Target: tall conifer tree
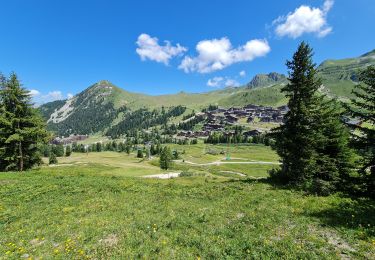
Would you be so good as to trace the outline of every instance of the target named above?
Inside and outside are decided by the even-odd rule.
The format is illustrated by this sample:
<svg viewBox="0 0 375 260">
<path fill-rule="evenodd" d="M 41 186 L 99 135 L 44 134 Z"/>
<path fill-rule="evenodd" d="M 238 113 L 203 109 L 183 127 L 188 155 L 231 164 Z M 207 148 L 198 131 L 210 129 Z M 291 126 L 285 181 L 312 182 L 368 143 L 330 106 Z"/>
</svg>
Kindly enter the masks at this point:
<svg viewBox="0 0 375 260">
<path fill-rule="evenodd" d="M 359 151 L 363 158 L 362 165 L 360 172 L 364 178 L 367 192 L 370 196 L 375 197 L 375 67 L 371 66 L 367 68 L 360 74 L 359 79 L 362 83 L 362 84 L 357 85 L 353 92 L 355 96 L 351 101 L 353 106 L 351 107 L 347 106 L 352 116 L 362 121 L 362 124 L 350 125 L 356 129 L 361 133 L 353 135 L 354 144 Z"/>
<path fill-rule="evenodd" d="M 37 147 L 38 143 L 45 143 L 48 139 L 49 135 L 45 129 L 43 121 L 37 112 L 32 106 L 30 92 L 21 86 L 16 74 L 12 73 L 8 80 L 1 75 L 0 88 L 0 157 L 1 159 L 0 170 L 15 170 L 22 171 L 31 167 L 41 162 L 40 155 Z"/>
<path fill-rule="evenodd" d="M 338 190 L 344 189 L 348 184 L 353 166 L 354 153 L 349 147 L 349 131 L 341 121 L 342 111 L 334 101 L 329 101 L 325 96 L 318 92 L 321 82 L 316 76 L 315 65 L 312 60 L 312 50 L 307 43 L 302 42 L 292 60 L 287 62 L 290 83 L 282 89 L 289 100 L 288 104 L 289 110 L 285 117 L 285 123 L 275 130 L 273 134 L 276 140 L 275 147 L 282 160 L 282 170 L 276 174 L 278 178 L 287 183 L 295 184 L 315 193 L 326 195 Z"/>
<path fill-rule="evenodd" d="M 309 174 L 313 166 L 311 161 L 314 151 L 314 131 L 312 119 L 312 109 L 316 104 L 317 101 L 315 95 L 321 83 L 315 76 L 316 74 L 315 65 L 312 60 L 312 50 L 306 42 L 302 42 L 293 56 L 292 61 L 287 61 L 286 65 L 289 70 L 289 84 L 282 88 L 282 91 L 289 100 L 288 103 L 289 110 L 285 117 L 285 123 L 274 131 L 276 142 L 275 147 L 282 160 L 282 169 L 279 176 L 284 182 L 300 184 L 309 178 Z"/>
</svg>

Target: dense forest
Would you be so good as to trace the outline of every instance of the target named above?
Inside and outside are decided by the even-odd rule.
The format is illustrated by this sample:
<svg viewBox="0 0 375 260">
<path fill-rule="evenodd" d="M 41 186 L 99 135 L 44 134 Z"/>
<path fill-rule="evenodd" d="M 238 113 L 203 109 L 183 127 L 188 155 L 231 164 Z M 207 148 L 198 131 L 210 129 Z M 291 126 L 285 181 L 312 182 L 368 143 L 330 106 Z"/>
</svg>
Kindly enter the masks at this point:
<svg viewBox="0 0 375 260">
<path fill-rule="evenodd" d="M 135 130 L 141 130 L 160 125 L 166 125 L 170 118 L 175 117 L 182 115 L 185 111 L 187 107 L 179 106 L 175 106 L 177 107 L 172 107 L 167 110 L 163 107 L 160 111 L 155 109 L 151 111 L 145 108 L 143 108 L 130 112 L 126 113 L 123 119 L 117 124 L 109 129 L 106 133 L 106 135 L 116 138 L 121 136 L 130 131 Z"/>
</svg>

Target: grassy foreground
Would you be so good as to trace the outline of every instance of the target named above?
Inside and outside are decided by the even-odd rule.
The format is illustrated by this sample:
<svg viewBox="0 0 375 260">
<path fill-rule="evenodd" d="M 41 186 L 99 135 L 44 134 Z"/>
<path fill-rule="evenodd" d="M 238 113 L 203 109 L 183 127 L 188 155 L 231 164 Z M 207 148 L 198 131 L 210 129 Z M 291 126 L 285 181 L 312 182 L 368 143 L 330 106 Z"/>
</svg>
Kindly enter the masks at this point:
<svg viewBox="0 0 375 260">
<path fill-rule="evenodd" d="M 325 258 L 336 259 L 349 257 L 375 259 L 375 202 L 367 200 L 355 200 L 335 196 L 325 197 L 307 196 L 299 192 L 277 188 L 267 183 L 248 179 L 233 180 L 226 178 L 200 177 L 185 177 L 166 180 L 145 179 L 110 174 L 115 167 L 96 164 L 89 164 L 66 167 L 47 167 L 25 173 L 0 173 L 0 259 L 17 259 L 21 257 L 35 259 L 68 259 L 133 259 L 137 258 L 156 259 L 236 259 L 310 258 L 321 259 Z"/>
</svg>

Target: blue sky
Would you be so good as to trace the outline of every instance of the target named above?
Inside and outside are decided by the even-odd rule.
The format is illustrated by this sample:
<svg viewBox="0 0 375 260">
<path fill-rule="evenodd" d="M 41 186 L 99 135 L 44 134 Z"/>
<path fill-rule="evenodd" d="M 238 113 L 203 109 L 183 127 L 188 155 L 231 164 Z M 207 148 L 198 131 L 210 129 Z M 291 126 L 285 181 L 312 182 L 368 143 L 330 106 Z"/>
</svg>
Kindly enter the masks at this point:
<svg viewBox="0 0 375 260">
<path fill-rule="evenodd" d="M 93 0 L 87 1 L 13 0 L 2 1 L 0 20 L 1 35 L 0 46 L 0 71 L 5 74 L 15 71 L 28 89 L 32 89 L 36 99 L 43 102 L 59 98 L 66 98 L 68 94 L 76 94 L 97 81 L 105 79 L 128 91 L 156 94 L 173 93 L 181 91 L 192 92 L 208 91 L 228 85 L 246 84 L 256 73 L 267 73 L 273 71 L 285 73 L 285 61 L 290 58 L 300 41 L 307 40 L 315 50 L 315 62 L 319 63 L 324 60 L 358 56 L 375 48 L 375 0 L 303 0 L 287 1 L 211 0 L 105 1 Z"/>
</svg>

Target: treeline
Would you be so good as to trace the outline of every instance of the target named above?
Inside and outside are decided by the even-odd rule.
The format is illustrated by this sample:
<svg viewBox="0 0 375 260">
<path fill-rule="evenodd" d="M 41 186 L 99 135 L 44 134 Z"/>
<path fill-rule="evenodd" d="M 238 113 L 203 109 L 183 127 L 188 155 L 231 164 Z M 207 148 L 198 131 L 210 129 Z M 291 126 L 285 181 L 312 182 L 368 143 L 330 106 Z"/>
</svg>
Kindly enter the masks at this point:
<svg viewBox="0 0 375 260">
<path fill-rule="evenodd" d="M 364 84 L 358 86 L 354 92 L 356 99 L 352 100 L 353 108 L 345 106 L 348 110 L 344 110 L 342 105 L 326 97 L 318 91 L 321 85 L 321 81 L 316 75 L 316 69 L 312 59 L 312 50 L 308 44 L 302 42 L 293 56 L 292 60 L 287 62 L 289 73 L 289 83 L 281 90 L 288 99 L 289 110 L 284 119 L 284 124 L 274 130 L 271 135 L 275 141 L 274 148 L 280 157 L 282 164 L 281 169 L 271 171 L 271 178 L 286 184 L 317 194 L 326 195 L 339 191 L 374 197 L 375 193 L 375 107 L 375 67 L 369 67 L 358 77 Z M 370 125 L 370 127 L 355 125 L 351 126 L 361 134 L 353 131 L 351 136 L 348 128 L 342 120 L 345 113 L 349 113 L 356 118 Z M 358 155 L 362 158 L 359 162 L 355 160 Z"/>
<path fill-rule="evenodd" d="M 145 108 L 142 108 L 126 114 L 121 122 L 114 126 L 109 129 L 105 134 L 113 138 L 117 138 L 124 135 L 127 131 L 138 131 L 159 125 L 166 125 L 171 117 L 176 117 L 181 115 L 186 111 L 186 107 L 182 106 L 170 107 L 167 111 L 162 107 L 161 111 L 155 109 L 151 111 Z"/>
<path fill-rule="evenodd" d="M 140 150 L 145 150 L 149 145 L 152 156 L 160 153 L 160 147 L 164 144 L 194 145 L 198 143 L 197 139 L 191 139 L 163 138 L 159 140 L 149 140 L 144 142 L 144 139 L 140 139 L 132 138 L 126 139 L 125 137 L 124 141 L 110 141 L 105 143 L 99 142 L 91 144 L 79 144 L 75 142 L 71 145 L 53 144 L 45 144 L 40 146 L 39 149 L 40 153 L 45 157 L 50 157 L 52 153 L 57 157 L 70 156 L 72 152 L 80 153 L 112 151 L 117 152 L 125 152 L 129 154 L 130 152 Z"/>
<path fill-rule="evenodd" d="M 232 135 L 227 135 L 223 133 L 219 132 L 215 132 L 211 134 L 210 134 L 207 139 L 206 138 L 204 142 L 210 144 L 241 144 L 245 143 L 262 144 L 269 146 L 273 144 L 273 140 L 269 136 L 264 134 L 252 136 L 251 137 L 247 136 L 245 136 L 241 133 L 239 132 Z"/>
</svg>

